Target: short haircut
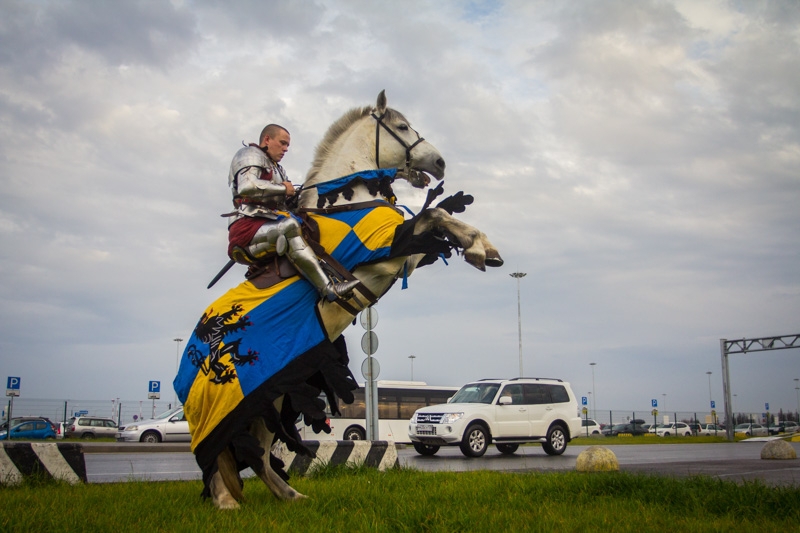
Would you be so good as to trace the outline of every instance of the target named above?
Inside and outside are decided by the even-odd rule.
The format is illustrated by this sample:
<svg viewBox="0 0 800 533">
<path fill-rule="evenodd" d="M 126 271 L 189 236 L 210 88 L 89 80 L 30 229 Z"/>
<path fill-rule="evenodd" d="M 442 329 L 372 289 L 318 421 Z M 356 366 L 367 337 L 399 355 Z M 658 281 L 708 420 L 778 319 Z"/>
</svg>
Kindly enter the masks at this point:
<svg viewBox="0 0 800 533">
<path fill-rule="evenodd" d="M 287 129 L 277 124 L 273 124 L 269 124 L 262 129 L 259 139 L 260 144 L 261 142 L 262 144 L 266 137 L 274 138 L 278 133 L 280 131 L 284 131 L 288 136 L 289 134 Z"/>
</svg>

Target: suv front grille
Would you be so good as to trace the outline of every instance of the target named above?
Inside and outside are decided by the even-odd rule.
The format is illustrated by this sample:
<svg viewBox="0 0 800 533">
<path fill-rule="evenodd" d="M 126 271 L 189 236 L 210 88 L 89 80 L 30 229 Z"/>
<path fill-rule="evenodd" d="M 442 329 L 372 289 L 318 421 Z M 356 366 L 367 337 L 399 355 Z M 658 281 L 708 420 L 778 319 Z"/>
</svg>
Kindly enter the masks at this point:
<svg viewBox="0 0 800 533">
<path fill-rule="evenodd" d="M 441 420 L 443 416 L 443 413 L 417 413 L 416 423 L 426 423 L 437 424 L 441 423 Z"/>
</svg>

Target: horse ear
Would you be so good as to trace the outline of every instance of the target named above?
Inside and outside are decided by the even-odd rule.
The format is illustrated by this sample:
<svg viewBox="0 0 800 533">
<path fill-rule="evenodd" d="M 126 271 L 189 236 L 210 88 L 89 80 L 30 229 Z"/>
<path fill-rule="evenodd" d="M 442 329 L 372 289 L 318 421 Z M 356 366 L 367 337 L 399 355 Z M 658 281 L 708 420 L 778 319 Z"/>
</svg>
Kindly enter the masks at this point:
<svg viewBox="0 0 800 533">
<path fill-rule="evenodd" d="M 376 109 L 378 115 L 382 115 L 386 111 L 387 101 L 385 94 L 385 90 L 382 90 L 379 94 L 377 98 Z"/>
</svg>

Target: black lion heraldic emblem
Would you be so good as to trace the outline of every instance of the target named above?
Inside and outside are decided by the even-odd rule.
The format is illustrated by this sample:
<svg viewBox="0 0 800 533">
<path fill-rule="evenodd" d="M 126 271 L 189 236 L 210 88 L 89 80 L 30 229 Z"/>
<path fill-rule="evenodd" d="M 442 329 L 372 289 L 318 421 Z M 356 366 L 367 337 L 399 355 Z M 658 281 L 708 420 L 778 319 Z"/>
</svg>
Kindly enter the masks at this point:
<svg viewBox="0 0 800 533">
<path fill-rule="evenodd" d="M 237 378 L 233 368 L 220 360 L 225 355 L 229 355 L 232 363 L 237 366 L 245 364 L 253 364 L 258 358 L 258 352 L 249 349 L 246 355 L 239 354 L 239 347 L 241 338 L 222 344 L 225 337 L 235 332 L 244 331 L 246 327 L 252 325 L 247 315 L 240 317 L 235 322 L 227 323 L 233 318 L 238 316 L 244 308 L 238 304 L 234 304 L 228 312 L 214 315 L 212 309 L 201 317 L 194 331 L 198 339 L 208 346 L 208 354 L 204 353 L 193 344 L 188 347 L 187 354 L 192 364 L 200 369 L 206 377 L 212 371 L 214 376 L 209 379 L 214 384 L 222 384 L 230 382 Z M 208 356 L 208 364 L 204 363 Z"/>
</svg>

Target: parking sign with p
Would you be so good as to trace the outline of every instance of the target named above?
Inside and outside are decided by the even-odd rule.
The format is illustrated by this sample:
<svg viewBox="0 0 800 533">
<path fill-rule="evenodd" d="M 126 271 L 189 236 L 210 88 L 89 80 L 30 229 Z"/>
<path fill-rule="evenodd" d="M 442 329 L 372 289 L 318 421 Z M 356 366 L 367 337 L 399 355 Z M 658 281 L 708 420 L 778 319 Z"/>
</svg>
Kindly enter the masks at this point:
<svg viewBox="0 0 800 533">
<path fill-rule="evenodd" d="M 6 396 L 20 396 L 20 387 L 21 381 L 20 377 L 8 377 L 7 382 L 7 387 Z"/>
</svg>

